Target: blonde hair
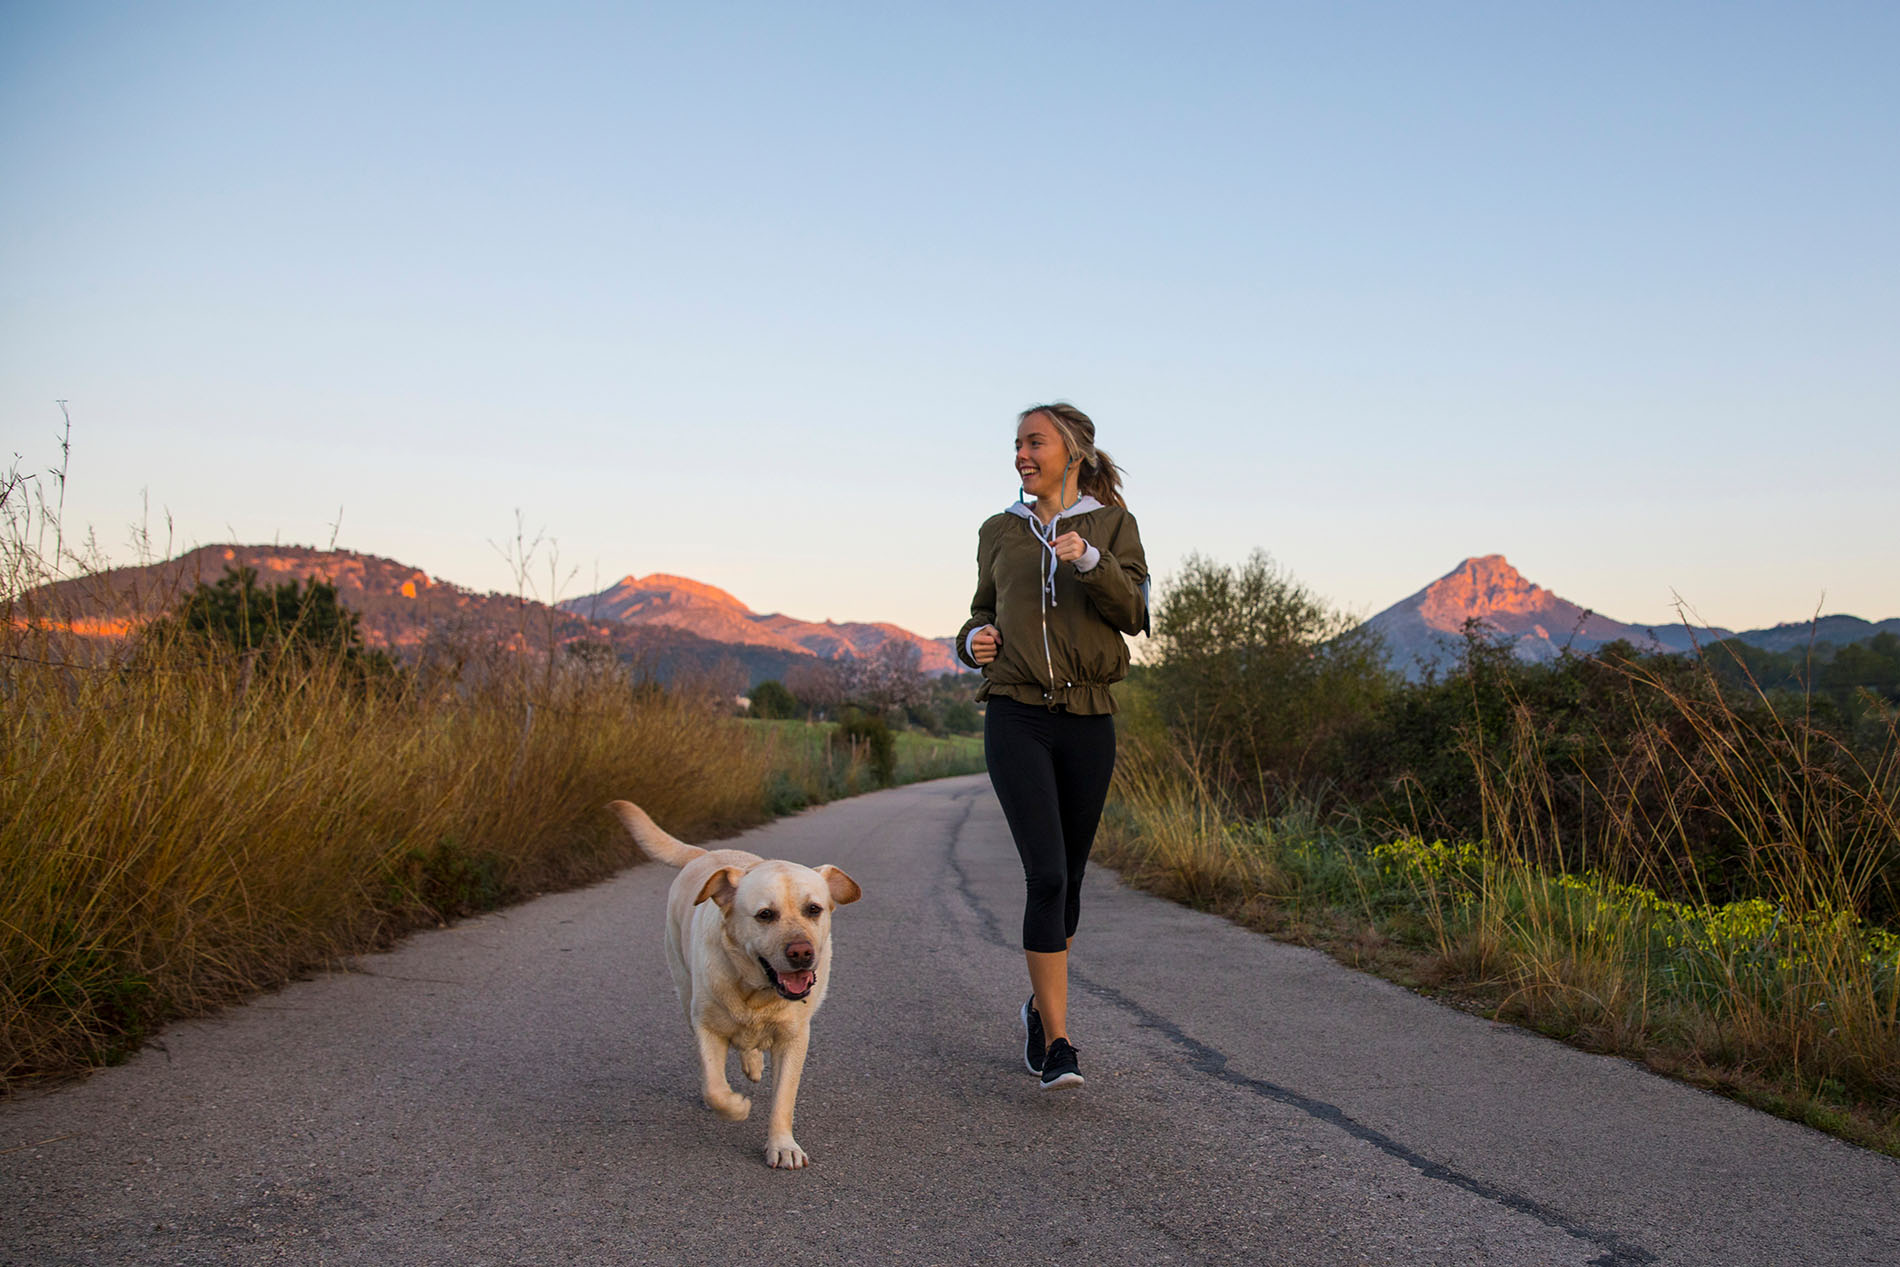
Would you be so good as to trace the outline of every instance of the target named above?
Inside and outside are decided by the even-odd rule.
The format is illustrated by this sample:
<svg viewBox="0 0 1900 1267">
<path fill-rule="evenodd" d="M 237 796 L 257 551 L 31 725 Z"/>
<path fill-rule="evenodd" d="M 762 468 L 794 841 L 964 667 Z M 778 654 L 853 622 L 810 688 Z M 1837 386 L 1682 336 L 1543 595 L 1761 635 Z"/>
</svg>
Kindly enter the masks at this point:
<svg viewBox="0 0 1900 1267">
<path fill-rule="evenodd" d="M 1018 424 L 1036 414 L 1047 416 L 1060 435 L 1069 454 L 1079 463 L 1078 491 L 1093 496 L 1103 504 L 1126 509 L 1126 502 L 1121 492 L 1122 473 L 1106 452 L 1095 446 L 1096 426 L 1088 416 L 1071 404 L 1063 402 L 1031 406 L 1018 414 Z"/>
</svg>

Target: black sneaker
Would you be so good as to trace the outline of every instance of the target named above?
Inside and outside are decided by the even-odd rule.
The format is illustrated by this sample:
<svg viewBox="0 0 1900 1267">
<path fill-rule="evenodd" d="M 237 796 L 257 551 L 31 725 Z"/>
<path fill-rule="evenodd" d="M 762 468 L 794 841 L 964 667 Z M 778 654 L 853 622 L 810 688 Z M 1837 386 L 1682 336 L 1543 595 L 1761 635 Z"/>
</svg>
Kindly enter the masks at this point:
<svg viewBox="0 0 1900 1267">
<path fill-rule="evenodd" d="M 1042 1089 L 1083 1085 L 1084 1080 L 1078 1069 L 1077 1052 L 1066 1038 L 1058 1037 L 1049 1044 L 1040 1073 Z"/>
<path fill-rule="evenodd" d="M 1021 1011 L 1021 1017 L 1025 1033 L 1024 1059 L 1029 1072 L 1036 1075 L 1041 1073 L 1046 1053 L 1046 1045 L 1041 1019 L 1034 1005 L 1033 995 L 1024 1004 Z"/>
</svg>

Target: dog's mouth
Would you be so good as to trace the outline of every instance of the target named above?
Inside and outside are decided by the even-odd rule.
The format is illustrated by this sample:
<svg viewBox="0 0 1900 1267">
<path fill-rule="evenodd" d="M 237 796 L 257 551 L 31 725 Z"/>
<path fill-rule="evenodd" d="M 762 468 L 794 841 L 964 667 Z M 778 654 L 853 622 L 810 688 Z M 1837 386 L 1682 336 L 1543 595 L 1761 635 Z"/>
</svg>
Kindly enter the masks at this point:
<svg viewBox="0 0 1900 1267">
<path fill-rule="evenodd" d="M 780 996 L 790 1001 L 802 1001 L 810 995 L 815 985 L 816 973 L 812 970 L 779 973 L 761 956 L 758 961 L 764 969 L 770 983 Z"/>
</svg>

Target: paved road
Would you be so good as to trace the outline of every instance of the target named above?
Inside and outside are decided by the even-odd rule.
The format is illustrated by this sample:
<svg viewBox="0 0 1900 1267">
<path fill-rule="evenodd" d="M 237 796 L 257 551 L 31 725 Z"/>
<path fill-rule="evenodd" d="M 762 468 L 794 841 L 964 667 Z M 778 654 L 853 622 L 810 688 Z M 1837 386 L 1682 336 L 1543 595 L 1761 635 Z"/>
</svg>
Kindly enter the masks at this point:
<svg viewBox="0 0 1900 1267">
<path fill-rule="evenodd" d="M 742 838 L 757 853 L 842 865 L 864 885 L 866 900 L 838 915 L 836 980 L 817 1022 L 797 1122 L 812 1168 L 778 1173 L 763 1166 L 764 1107 L 734 1126 L 697 1103 L 692 1049 L 660 951 L 662 895 L 673 872 L 655 866 L 444 930 L 206 1022 L 176 1025 L 133 1062 L 69 1087 L 0 1105 L 0 1263 L 590 1264 L 751 1262 L 791 1264 L 1120 1263 L 1378 1264 L 1900 1264 L 1900 1164 L 1606 1059 L 1444 1008 L 1324 959 L 1128 890 L 1100 872 L 1087 895 L 1073 1009 L 1088 1085 L 1078 1093 L 1041 1093 L 1017 1057 L 1019 871 L 996 805 L 980 775 L 867 796 L 774 824 Z"/>
</svg>

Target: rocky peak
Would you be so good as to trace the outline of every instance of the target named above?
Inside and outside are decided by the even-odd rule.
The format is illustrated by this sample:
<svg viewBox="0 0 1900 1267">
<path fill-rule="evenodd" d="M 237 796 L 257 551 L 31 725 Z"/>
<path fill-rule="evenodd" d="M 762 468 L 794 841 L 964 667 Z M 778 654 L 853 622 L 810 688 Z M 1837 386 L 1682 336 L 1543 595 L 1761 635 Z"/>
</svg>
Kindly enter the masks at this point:
<svg viewBox="0 0 1900 1267">
<path fill-rule="evenodd" d="M 1418 609 L 1429 626 L 1451 630 L 1461 628 L 1467 619 L 1485 619 L 1495 614 L 1528 614 L 1544 610 L 1557 601 L 1555 595 L 1526 579 L 1500 554 L 1466 558 L 1458 567 L 1426 588 Z"/>
</svg>

